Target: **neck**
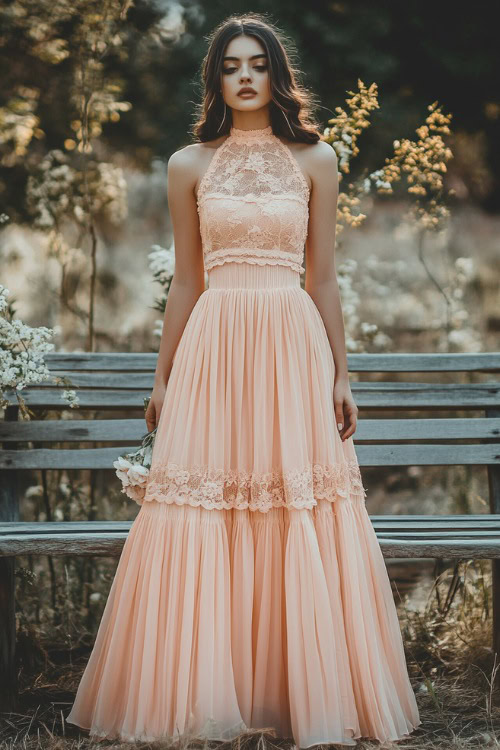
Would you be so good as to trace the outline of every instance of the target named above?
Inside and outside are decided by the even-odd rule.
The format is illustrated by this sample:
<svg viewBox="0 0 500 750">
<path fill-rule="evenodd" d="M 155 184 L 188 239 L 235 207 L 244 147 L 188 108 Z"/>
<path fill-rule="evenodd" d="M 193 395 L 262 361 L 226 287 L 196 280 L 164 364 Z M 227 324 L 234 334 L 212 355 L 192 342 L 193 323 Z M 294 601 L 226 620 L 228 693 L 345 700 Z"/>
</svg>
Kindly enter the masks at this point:
<svg viewBox="0 0 500 750">
<path fill-rule="evenodd" d="M 257 128 L 239 128 L 235 126 L 231 126 L 230 130 L 230 134 L 233 138 L 240 139 L 244 139 L 259 138 L 267 136 L 272 135 L 272 127 L 269 123 L 269 125 Z"/>
</svg>

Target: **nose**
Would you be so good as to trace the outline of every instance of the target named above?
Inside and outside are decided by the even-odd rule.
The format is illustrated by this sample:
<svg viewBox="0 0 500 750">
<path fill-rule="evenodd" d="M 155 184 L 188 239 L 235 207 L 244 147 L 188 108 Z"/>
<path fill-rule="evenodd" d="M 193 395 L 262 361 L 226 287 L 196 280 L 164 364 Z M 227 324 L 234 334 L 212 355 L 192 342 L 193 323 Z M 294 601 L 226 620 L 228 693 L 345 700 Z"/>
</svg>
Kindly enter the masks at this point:
<svg viewBox="0 0 500 750">
<path fill-rule="evenodd" d="M 251 77 L 247 66 L 244 64 L 241 71 L 240 76 L 240 81 L 250 81 Z"/>
</svg>

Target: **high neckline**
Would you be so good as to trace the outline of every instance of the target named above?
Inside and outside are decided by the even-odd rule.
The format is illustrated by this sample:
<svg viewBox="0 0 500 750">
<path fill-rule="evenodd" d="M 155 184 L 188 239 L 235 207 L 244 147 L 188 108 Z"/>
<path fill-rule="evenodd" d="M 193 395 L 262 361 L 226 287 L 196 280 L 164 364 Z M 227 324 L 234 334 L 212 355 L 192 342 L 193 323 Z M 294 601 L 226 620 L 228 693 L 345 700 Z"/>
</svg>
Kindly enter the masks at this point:
<svg viewBox="0 0 500 750">
<path fill-rule="evenodd" d="M 231 126 L 229 135 L 233 138 L 239 140 L 251 140 L 269 136 L 273 134 L 271 124 L 263 128 L 249 129 L 242 129 Z"/>
</svg>

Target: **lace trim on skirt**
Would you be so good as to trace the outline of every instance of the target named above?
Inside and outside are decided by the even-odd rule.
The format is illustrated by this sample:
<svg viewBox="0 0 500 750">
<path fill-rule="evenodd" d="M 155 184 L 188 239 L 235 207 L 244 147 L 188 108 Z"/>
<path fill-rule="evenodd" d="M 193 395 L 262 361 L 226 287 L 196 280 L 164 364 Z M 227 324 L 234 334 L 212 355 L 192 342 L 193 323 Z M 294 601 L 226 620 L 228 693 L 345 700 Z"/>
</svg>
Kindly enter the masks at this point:
<svg viewBox="0 0 500 750">
<path fill-rule="evenodd" d="M 358 461 L 354 460 L 332 465 L 313 464 L 302 470 L 285 471 L 279 470 L 263 474 L 238 470 L 217 470 L 212 468 L 191 466 L 185 467 L 172 463 L 151 468 L 147 484 L 140 493 L 134 492 L 134 500 L 141 505 L 146 501 L 154 501 L 201 506 L 207 509 L 245 509 L 266 512 L 275 506 L 302 509 L 317 506 L 317 499 L 334 500 L 351 497 L 362 503 L 367 493 L 363 486 Z"/>
</svg>

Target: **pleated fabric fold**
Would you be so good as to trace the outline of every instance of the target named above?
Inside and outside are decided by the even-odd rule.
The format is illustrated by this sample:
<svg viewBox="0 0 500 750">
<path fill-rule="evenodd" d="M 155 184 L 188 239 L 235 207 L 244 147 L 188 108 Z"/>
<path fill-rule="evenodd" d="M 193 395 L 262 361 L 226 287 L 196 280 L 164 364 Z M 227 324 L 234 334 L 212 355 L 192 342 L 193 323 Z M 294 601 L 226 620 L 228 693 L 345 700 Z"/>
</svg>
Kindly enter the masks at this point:
<svg viewBox="0 0 500 750">
<path fill-rule="evenodd" d="M 211 269 L 208 289 L 200 296 L 187 322 L 176 351 L 159 422 L 150 476 L 138 513 L 123 548 L 93 648 L 67 721 L 88 729 L 93 737 L 138 741 L 192 737 L 229 740 L 248 730 L 270 729 L 304 749 L 320 743 L 354 745 L 361 736 L 382 741 L 402 739 L 421 723 L 408 675 L 400 627 L 385 562 L 369 515 L 352 437 L 342 442 L 336 426 L 333 399 L 335 366 L 325 327 L 313 300 L 300 286 L 299 274 L 287 266 L 226 263 Z"/>
<path fill-rule="evenodd" d="M 228 740 L 250 729 L 271 728 L 278 737 L 292 738 L 300 749 L 319 743 L 355 744 L 362 736 L 383 741 L 400 739 L 421 723 L 415 698 L 408 676 L 401 634 L 388 575 L 376 536 L 364 505 L 348 499 L 334 504 L 321 499 L 313 510 L 274 508 L 268 513 L 234 510 L 215 511 L 191 506 L 150 502 L 141 507 L 123 549 L 93 649 L 67 721 L 88 729 L 92 736 L 135 741 L 192 737 Z"/>
<path fill-rule="evenodd" d="M 215 509 L 246 508 L 266 512 L 273 507 L 312 508 L 318 496 L 332 500 L 350 493 L 365 497 L 352 437 L 343 442 L 339 437 L 333 405 L 335 366 L 324 323 L 310 295 L 300 285 L 300 275 L 287 266 L 228 263 L 211 269 L 208 287 L 197 300 L 175 352 L 153 450 L 152 465 L 143 500 L 192 505 Z"/>
</svg>

